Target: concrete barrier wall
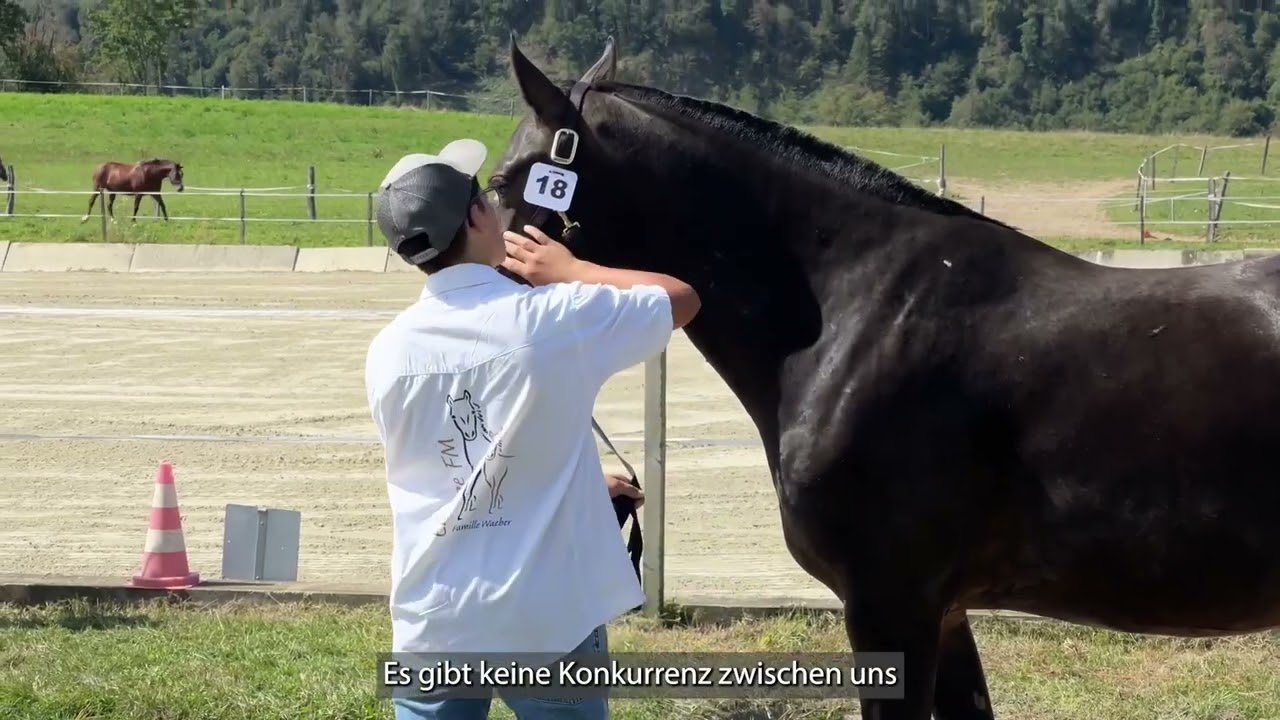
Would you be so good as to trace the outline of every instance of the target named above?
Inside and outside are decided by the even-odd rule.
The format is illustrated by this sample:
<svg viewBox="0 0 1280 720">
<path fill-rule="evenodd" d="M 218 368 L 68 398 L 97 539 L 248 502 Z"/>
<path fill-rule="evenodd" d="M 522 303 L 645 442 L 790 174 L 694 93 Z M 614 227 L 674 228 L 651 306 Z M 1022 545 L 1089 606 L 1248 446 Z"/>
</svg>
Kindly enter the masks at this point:
<svg viewBox="0 0 1280 720">
<path fill-rule="evenodd" d="M 0 241 L 0 271 L 11 272 L 41 271 L 180 272 L 224 271 L 229 272 L 321 272 L 338 271 L 419 273 L 417 269 L 384 247 L 299 248 L 292 246 L 273 246 L 83 243 L 29 243 Z M 1099 265 L 1127 268 L 1172 268 L 1223 263 L 1280 254 L 1280 249 L 1259 248 L 1240 250 L 1148 250 L 1132 249 L 1076 252 L 1076 256 Z"/>
<path fill-rule="evenodd" d="M 303 248 L 299 249 L 293 270 L 300 272 L 352 271 L 377 272 L 385 272 L 390 259 L 388 248 L 380 247 Z"/>
<path fill-rule="evenodd" d="M 397 254 L 392 252 L 388 248 L 388 256 L 386 268 L 386 272 L 412 272 L 421 274 L 421 271 L 416 267 L 410 264 Z"/>
<path fill-rule="evenodd" d="M 1230 250 L 1156 250 L 1125 249 L 1121 250 L 1087 251 L 1074 254 L 1093 263 L 1113 267 L 1145 269 L 1187 267 L 1225 263 L 1277 254 L 1280 250 L 1262 249 Z"/>
<path fill-rule="evenodd" d="M 131 244 L 51 243 L 20 243 L 10 243 L 1 271 L 10 272 L 31 272 L 90 271 L 125 272 L 129 270 L 135 247 Z"/>
<path fill-rule="evenodd" d="M 298 247 L 287 246 L 138 244 L 129 270 L 137 272 L 228 271 L 267 271 L 288 272 L 293 270 L 298 254 Z"/>
</svg>

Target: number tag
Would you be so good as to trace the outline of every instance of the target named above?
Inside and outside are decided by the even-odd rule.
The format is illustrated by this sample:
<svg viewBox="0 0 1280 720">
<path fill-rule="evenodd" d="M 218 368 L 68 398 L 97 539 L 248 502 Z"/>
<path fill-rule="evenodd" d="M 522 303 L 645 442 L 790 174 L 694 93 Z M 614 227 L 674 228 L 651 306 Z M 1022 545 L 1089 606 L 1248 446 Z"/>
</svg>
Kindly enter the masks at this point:
<svg viewBox="0 0 1280 720">
<path fill-rule="evenodd" d="M 535 163 L 530 170 L 523 196 L 526 202 L 555 211 L 563 212 L 568 210 L 576 188 L 577 174 L 570 170 L 558 168 L 544 163 Z"/>
</svg>

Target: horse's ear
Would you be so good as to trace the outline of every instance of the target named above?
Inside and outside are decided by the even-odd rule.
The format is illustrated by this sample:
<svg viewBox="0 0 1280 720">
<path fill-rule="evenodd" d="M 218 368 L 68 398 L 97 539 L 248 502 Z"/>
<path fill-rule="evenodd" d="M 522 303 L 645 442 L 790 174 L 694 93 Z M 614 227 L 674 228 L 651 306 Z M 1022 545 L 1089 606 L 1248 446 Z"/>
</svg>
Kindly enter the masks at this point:
<svg viewBox="0 0 1280 720">
<path fill-rule="evenodd" d="M 469 402 L 471 401 L 471 395 L 469 391 L 469 389 L 464 389 L 463 394 L 463 398 Z"/>
<path fill-rule="evenodd" d="M 566 94 L 562 91 L 520 51 L 516 42 L 515 34 L 511 33 L 510 49 L 512 68 L 523 99 L 537 118 L 550 127 L 559 127 L 568 124 L 572 117 L 572 107 Z"/>
<path fill-rule="evenodd" d="M 586 71 L 580 81 L 589 84 L 601 80 L 613 80 L 615 75 L 617 62 L 615 42 L 613 37 L 609 35 L 602 55 L 591 68 Z"/>
</svg>

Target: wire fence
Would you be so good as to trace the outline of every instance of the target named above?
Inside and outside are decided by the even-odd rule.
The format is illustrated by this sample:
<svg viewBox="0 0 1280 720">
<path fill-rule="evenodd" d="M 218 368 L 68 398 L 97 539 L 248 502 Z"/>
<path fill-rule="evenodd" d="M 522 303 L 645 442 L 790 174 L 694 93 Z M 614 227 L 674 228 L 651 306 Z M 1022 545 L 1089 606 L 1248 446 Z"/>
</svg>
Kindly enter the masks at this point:
<svg viewBox="0 0 1280 720">
<path fill-rule="evenodd" d="M 165 193 L 160 196 L 164 206 L 147 196 L 139 196 L 136 205 L 128 195 L 117 195 L 116 199 L 125 198 L 124 207 L 115 206 L 107 192 L 51 190 L 41 189 L 10 190 L 10 209 L 18 204 L 18 198 L 29 198 L 39 201 L 23 202 L 31 211 L 9 212 L 0 218 L 52 220 L 79 220 L 83 225 L 96 215 L 100 221 L 97 229 L 102 242 L 112 242 L 112 226 L 121 221 L 150 221 L 188 223 L 235 223 L 239 225 L 239 243 L 248 244 L 250 224 L 307 224 L 311 226 L 364 226 L 361 234 L 367 246 L 374 244 L 374 211 L 378 192 L 283 192 L 288 188 L 250 189 L 212 188 L 200 189 L 187 188 L 181 193 Z M 321 216 L 316 212 L 317 204 L 326 200 L 339 200 L 328 208 L 331 216 Z M 65 198 L 79 198 L 86 209 L 81 212 L 68 212 L 72 206 Z M 167 208 L 173 203 L 185 211 L 171 214 Z M 351 244 L 351 233 L 345 232 L 342 244 Z M 153 205 L 150 213 L 139 210 L 144 203 Z M 297 214 L 284 214 L 291 205 Z M 212 203 L 202 199 L 218 199 Z M 256 208 L 250 200 L 258 201 Z"/>
<path fill-rule="evenodd" d="M 0 239 L 29 239 L 40 236 L 68 240 L 141 241 L 331 245 L 375 244 L 375 191 L 346 188 L 317 188 L 314 167 L 308 167 L 306 183 L 255 187 L 186 186 L 184 193 L 165 187 L 159 203 L 147 197 L 116 196 L 125 202 L 117 207 L 106 193 L 49 188 L 31 184 L 20 170 L 10 166 L 7 186 L 0 183 L 0 221 L 9 227 L 0 233 Z M 990 198 L 982 188 L 947 184 L 944 145 L 936 155 L 921 155 L 847 145 L 844 149 L 872 159 L 937 194 L 947 194 L 977 211 L 1002 220 L 1040 238 L 1058 238 L 1171 239 L 1217 241 L 1227 236 L 1280 242 L 1280 177 L 1265 176 L 1265 160 L 1257 172 L 1234 177 L 1229 169 L 1215 176 L 1175 175 L 1156 177 L 1154 157 L 1176 169 L 1178 148 L 1192 148 L 1202 159 L 1217 151 L 1233 167 L 1258 162 L 1256 147 L 1269 148 L 1269 140 L 1206 148 L 1178 143 L 1145 157 L 1138 172 L 1138 193 L 1088 196 L 1069 194 L 1002 193 Z M 88 224 L 95 214 L 100 222 Z M 1204 182 L 1202 189 L 1188 186 Z"/>
<path fill-rule="evenodd" d="M 1206 242 L 1212 243 L 1221 239 L 1224 228 L 1231 226 L 1272 226 L 1280 224 L 1280 218 L 1270 213 L 1280 209 L 1280 195 L 1275 194 L 1280 177 L 1266 176 L 1271 138 L 1269 134 L 1261 140 L 1213 146 L 1200 146 L 1176 142 L 1146 155 L 1138 166 L 1135 196 L 1132 201 L 1134 218 L 1117 223 L 1138 226 L 1140 242 L 1157 237 L 1156 230 L 1173 233 L 1191 226 L 1202 226 Z M 1204 174 L 1211 153 L 1225 168 L 1257 167 L 1257 172 L 1234 175 L 1230 168 L 1219 174 Z M 1183 149 L 1192 151 L 1191 159 L 1196 161 L 1196 175 L 1179 174 L 1179 160 Z M 1232 206 L 1231 219 L 1223 220 L 1224 209 Z M 1174 191 L 1161 194 L 1157 188 L 1170 185 Z M 1204 190 L 1188 190 L 1186 185 L 1202 185 Z M 1264 237 L 1276 234 L 1269 228 L 1262 228 Z M 1160 170 L 1167 162 L 1169 174 L 1162 177 Z M 1243 194 L 1228 197 L 1228 191 L 1232 189 Z M 1112 206 L 1128 205 L 1130 201 L 1116 201 Z"/>
<path fill-rule="evenodd" d="M 431 110 L 502 114 L 514 117 L 520 104 L 517 95 L 447 92 L 431 89 L 390 89 L 380 88 L 350 89 L 307 87 L 257 87 L 164 85 L 112 82 L 76 82 L 40 81 L 0 78 L 0 92 L 12 91 L 65 92 L 83 94 L 188 97 L 219 99 L 244 99 L 285 100 L 297 102 L 324 102 L 361 105 L 408 106 Z"/>
<path fill-rule="evenodd" d="M 945 163 L 946 149 L 943 143 L 938 156 L 905 154 L 896 152 L 852 146 L 843 146 L 844 150 L 863 155 L 874 156 L 869 158 L 889 170 L 899 174 L 920 185 L 928 187 L 940 195 L 946 195 L 947 185 Z M 930 177 L 914 177 L 904 171 L 936 165 L 938 175 Z M 896 165 L 890 165 L 888 161 L 877 160 L 877 158 L 894 158 L 911 161 Z"/>
</svg>

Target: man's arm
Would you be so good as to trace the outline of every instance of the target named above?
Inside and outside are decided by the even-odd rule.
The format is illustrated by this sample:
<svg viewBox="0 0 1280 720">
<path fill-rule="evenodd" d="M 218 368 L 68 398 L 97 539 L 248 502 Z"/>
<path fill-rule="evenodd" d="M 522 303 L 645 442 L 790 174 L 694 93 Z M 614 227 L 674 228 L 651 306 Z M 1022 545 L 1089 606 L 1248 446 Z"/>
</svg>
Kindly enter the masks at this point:
<svg viewBox="0 0 1280 720">
<path fill-rule="evenodd" d="M 607 267 L 577 259 L 566 247 L 532 226 L 525 226 L 528 237 L 509 231 L 505 233 L 508 257 L 502 264 L 505 268 L 519 275 L 535 286 L 557 283 L 573 282 L 608 285 L 625 291 L 638 286 L 655 286 L 664 290 L 670 300 L 673 330 L 687 326 L 700 309 L 700 298 L 689 284 L 665 274 Z"/>
<path fill-rule="evenodd" d="M 627 290 L 639 285 L 657 286 L 666 291 L 671 303 L 673 329 L 680 329 L 689 323 L 700 309 L 700 299 L 695 290 L 688 284 L 668 275 L 643 271 L 607 267 L 576 259 L 567 271 L 569 282 L 576 281 L 586 284 L 599 284 L 610 285 L 622 290 Z"/>
</svg>

